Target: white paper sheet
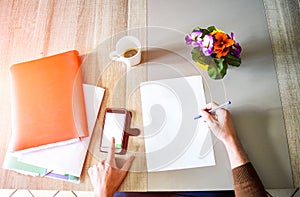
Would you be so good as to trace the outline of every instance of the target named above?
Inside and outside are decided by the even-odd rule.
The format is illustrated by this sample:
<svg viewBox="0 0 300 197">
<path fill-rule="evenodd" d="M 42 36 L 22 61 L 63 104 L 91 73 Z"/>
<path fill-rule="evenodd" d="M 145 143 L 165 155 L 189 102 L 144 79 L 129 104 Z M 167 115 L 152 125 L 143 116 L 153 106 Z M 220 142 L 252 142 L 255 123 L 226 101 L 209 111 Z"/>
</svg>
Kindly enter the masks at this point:
<svg viewBox="0 0 300 197">
<path fill-rule="evenodd" d="M 19 155 L 19 160 L 25 163 L 38 166 L 45 168 L 49 170 L 53 170 L 58 173 L 63 174 L 68 174 L 80 177 L 80 176 L 84 162 L 88 148 L 93 131 L 98 112 L 104 95 L 104 89 L 99 87 L 84 84 L 83 88 L 84 90 L 84 94 L 86 109 L 89 137 L 85 138 L 80 141 L 70 144 L 66 145 L 33 152 L 28 153 Z"/>
<path fill-rule="evenodd" d="M 206 104 L 202 80 L 202 76 L 187 77 L 146 82 L 140 84 L 141 92 L 144 128 L 147 166 L 149 172 L 160 171 L 185 169 L 190 168 L 209 166 L 215 165 L 213 146 L 209 129 L 206 126 L 201 120 L 193 120 L 199 113 L 199 109 Z"/>
</svg>

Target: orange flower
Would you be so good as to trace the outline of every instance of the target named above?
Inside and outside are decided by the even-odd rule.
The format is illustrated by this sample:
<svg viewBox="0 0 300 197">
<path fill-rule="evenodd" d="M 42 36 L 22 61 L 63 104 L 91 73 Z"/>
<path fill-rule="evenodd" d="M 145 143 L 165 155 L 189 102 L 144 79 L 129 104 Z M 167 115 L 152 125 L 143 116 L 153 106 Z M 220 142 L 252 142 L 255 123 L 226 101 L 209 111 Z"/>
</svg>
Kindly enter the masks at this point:
<svg viewBox="0 0 300 197">
<path fill-rule="evenodd" d="M 230 39 L 224 32 L 215 32 L 213 35 L 216 41 L 214 43 L 214 52 L 216 53 L 216 57 L 219 58 L 223 57 L 221 56 L 226 56 L 229 51 L 230 51 L 230 47 L 234 44 L 234 40 Z"/>
</svg>

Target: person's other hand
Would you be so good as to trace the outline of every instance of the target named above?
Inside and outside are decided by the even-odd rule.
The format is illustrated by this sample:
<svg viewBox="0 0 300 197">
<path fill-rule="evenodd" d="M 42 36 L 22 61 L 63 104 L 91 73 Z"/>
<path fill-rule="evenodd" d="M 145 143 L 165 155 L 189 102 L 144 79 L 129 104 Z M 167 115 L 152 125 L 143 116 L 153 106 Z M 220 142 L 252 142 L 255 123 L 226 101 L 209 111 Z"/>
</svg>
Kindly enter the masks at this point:
<svg viewBox="0 0 300 197">
<path fill-rule="evenodd" d="M 210 110 L 218 106 L 216 103 L 210 103 L 208 104 L 202 108 L 202 119 L 207 125 L 211 130 L 217 138 L 219 138 L 224 144 L 228 141 L 230 137 L 236 138 L 236 133 L 231 119 L 230 114 L 227 110 L 223 109 L 219 109 L 211 113 L 207 112 Z"/>
<path fill-rule="evenodd" d="M 88 173 L 91 181 L 94 188 L 94 196 L 109 197 L 113 196 L 114 194 L 122 183 L 126 176 L 129 169 L 130 169 L 133 159 L 134 161 L 134 156 L 129 157 L 121 168 L 118 168 L 116 164 L 115 155 L 115 140 L 113 137 L 110 150 L 108 153 L 108 157 L 106 161 L 104 160 L 93 166 L 89 168 Z"/>
</svg>

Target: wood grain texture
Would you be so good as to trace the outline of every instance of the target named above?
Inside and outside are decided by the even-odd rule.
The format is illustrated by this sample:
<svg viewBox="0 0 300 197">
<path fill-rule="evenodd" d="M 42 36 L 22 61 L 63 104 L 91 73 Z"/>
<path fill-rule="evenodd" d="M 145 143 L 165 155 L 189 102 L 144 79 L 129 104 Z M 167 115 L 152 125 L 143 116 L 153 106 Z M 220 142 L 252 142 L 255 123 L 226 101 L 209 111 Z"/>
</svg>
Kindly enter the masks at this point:
<svg viewBox="0 0 300 197">
<path fill-rule="evenodd" d="M 0 152 L 0 160 L 2 165 L 9 141 L 11 133 L 10 114 L 9 77 L 8 69 L 10 65 L 20 62 L 26 61 L 74 49 L 78 50 L 80 54 L 89 54 L 103 41 L 108 39 L 112 35 L 116 34 L 127 29 L 127 1 L 109 0 L 67 1 L 46 0 L 42 1 L 7 1 L 0 1 L 0 48 L 0 85 L 1 95 L 0 99 L 1 105 L 0 121 L 1 129 Z M 88 167 L 99 161 L 89 151 L 84 167 L 81 179 L 82 183 L 78 185 L 46 178 L 33 178 L 2 169 L 0 169 L 0 188 L 6 188 L 31 189 L 48 189 L 75 190 L 93 190 L 87 174 Z M 84 79 L 88 79 L 90 74 L 92 75 L 91 79 L 98 78 L 90 73 L 86 71 Z M 115 78 L 121 73 L 126 71 L 113 71 L 112 74 Z M 107 83 L 112 80 L 108 76 Z M 122 94 L 125 98 L 125 89 Z M 125 103 L 125 99 L 119 101 Z"/>
<path fill-rule="evenodd" d="M 295 188 L 300 186 L 300 106 L 300 52 L 299 48 L 300 42 L 300 17 L 299 0 L 283 0 L 285 1 L 277 0 L 274 1 L 270 0 L 264 0 L 265 9 L 270 33 L 278 79 L 285 123 L 290 156 L 293 179 Z"/>
<path fill-rule="evenodd" d="M 142 60 L 141 64 L 127 69 L 126 92 L 126 108 L 130 110 L 133 115 L 131 127 L 136 128 L 140 130 L 140 135 L 135 137 L 130 137 L 129 141 L 128 152 L 133 153 L 136 157 L 130 172 L 127 178 L 129 184 L 124 184 L 119 190 L 132 191 L 148 191 L 148 181 L 146 160 L 145 153 L 144 133 L 143 128 L 142 112 L 140 92 L 139 84 L 147 80 L 147 51 L 146 53 L 147 39 L 146 29 L 147 13 L 146 0 L 128 0 L 128 34 L 135 36 L 140 40 L 143 48 L 142 55 Z"/>
</svg>

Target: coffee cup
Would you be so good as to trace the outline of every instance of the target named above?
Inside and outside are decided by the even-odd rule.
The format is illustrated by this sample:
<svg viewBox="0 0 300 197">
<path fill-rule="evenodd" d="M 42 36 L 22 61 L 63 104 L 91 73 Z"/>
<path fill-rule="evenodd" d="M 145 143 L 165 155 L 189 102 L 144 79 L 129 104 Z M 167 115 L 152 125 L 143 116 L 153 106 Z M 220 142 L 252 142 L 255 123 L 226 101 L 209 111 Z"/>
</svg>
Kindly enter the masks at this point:
<svg viewBox="0 0 300 197">
<path fill-rule="evenodd" d="M 118 40 L 118 41 L 116 45 L 116 51 L 111 52 L 109 56 L 110 56 L 110 59 L 121 62 L 125 63 L 128 66 L 134 66 L 140 63 L 141 59 L 141 44 L 139 40 L 135 37 L 131 36 L 125 36 Z"/>
</svg>

